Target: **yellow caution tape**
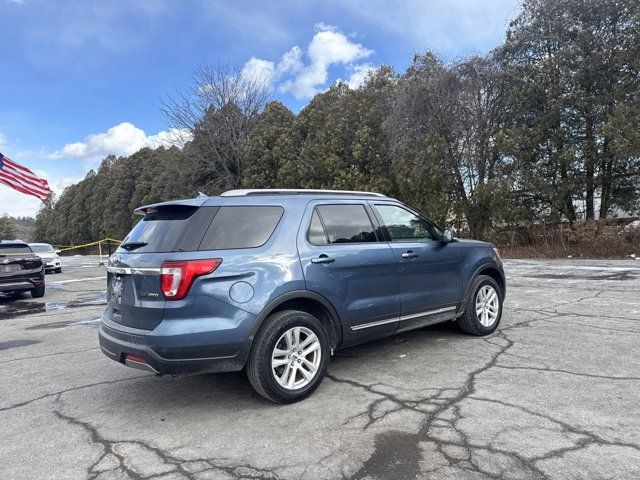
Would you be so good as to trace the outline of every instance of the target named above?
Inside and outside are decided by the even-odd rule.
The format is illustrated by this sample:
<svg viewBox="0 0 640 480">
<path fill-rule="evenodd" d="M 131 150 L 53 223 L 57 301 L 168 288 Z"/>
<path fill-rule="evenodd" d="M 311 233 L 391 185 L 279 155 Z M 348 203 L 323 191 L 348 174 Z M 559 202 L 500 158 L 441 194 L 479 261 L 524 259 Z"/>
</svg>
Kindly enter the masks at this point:
<svg viewBox="0 0 640 480">
<path fill-rule="evenodd" d="M 122 243 L 120 242 L 122 241 L 109 238 L 105 238 L 105 239 L 100 240 L 80 245 L 71 246 L 58 249 L 61 252 L 70 250 L 83 248 L 96 245 L 103 243 L 111 242 Z"/>
</svg>

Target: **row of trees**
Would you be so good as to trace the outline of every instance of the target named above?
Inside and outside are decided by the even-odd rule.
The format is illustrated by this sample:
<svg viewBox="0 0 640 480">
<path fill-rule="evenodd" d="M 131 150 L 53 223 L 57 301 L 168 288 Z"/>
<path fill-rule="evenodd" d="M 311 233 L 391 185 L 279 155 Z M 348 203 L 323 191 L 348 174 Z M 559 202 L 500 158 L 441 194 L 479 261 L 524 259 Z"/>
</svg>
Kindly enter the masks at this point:
<svg viewBox="0 0 640 480">
<path fill-rule="evenodd" d="M 464 225 L 473 237 L 484 238 L 496 224 L 602 218 L 615 212 L 638 210 L 640 175 L 640 0 L 523 0 L 519 16 L 510 24 L 504 44 L 486 56 L 445 63 L 431 52 L 416 55 L 411 66 L 401 75 L 389 67 L 381 67 L 356 91 L 340 83 L 319 94 L 296 115 L 280 102 L 272 101 L 264 84 L 225 67 L 198 69 L 191 89 L 166 102 L 163 111 L 175 131 L 190 132 L 183 148 L 144 149 L 126 158 L 108 157 L 80 183 L 68 187 L 57 201 L 50 199 L 41 210 L 36 221 L 37 237 L 58 244 L 78 243 L 108 236 L 122 238 L 133 224 L 132 210 L 141 204 L 194 195 L 199 191 L 212 195 L 231 188 L 316 188 L 370 190 L 389 194 L 421 209 L 441 223 Z"/>
<path fill-rule="evenodd" d="M 35 222 L 33 217 L 14 217 L 4 214 L 0 216 L 0 240 L 10 240 L 19 239 L 28 242 L 34 241 L 34 234 Z"/>
</svg>

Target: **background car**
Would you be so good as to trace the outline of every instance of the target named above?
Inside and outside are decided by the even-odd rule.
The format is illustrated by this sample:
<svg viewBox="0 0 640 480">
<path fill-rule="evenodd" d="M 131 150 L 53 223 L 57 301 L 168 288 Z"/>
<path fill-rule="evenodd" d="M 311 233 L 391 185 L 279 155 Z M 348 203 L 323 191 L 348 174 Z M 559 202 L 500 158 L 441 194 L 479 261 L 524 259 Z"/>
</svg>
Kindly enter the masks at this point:
<svg viewBox="0 0 640 480">
<path fill-rule="evenodd" d="M 44 267 L 47 273 L 53 272 L 58 273 L 62 272 L 61 260 L 53 246 L 45 243 L 30 243 L 29 246 L 34 253 L 43 260 Z"/>
<path fill-rule="evenodd" d="M 45 284 L 43 260 L 34 254 L 29 246 L 25 243 L 19 240 L 11 240 L 9 241 L 0 241 L 0 292 L 5 293 L 13 293 L 21 291 L 29 291 L 33 298 L 39 298 L 44 296 L 45 292 Z"/>
</svg>

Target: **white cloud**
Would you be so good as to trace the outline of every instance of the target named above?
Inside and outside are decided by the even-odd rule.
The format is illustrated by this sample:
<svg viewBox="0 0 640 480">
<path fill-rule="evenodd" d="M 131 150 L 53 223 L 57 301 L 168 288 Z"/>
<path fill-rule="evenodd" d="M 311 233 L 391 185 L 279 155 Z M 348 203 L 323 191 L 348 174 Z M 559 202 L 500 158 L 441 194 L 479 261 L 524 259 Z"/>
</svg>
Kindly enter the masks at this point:
<svg viewBox="0 0 640 480">
<path fill-rule="evenodd" d="M 274 62 L 253 57 L 244 65 L 243 71 L 268 81 L 271 86 L 277 81 L 281 82 L 279 91 L 290 92 L 297 99 L 311 98 L 319 91 L 319 87 L 326 84 L 328 80 L 329 69 L 332 65 L 341 64 L 352 68 L 355 72 L 361 72 L 365 65 L 361 66 L 354 64 L 359 60 L 369 57 L 374 51 L 366 48 L 361 44 L 352 42 L 348 37 L 334 27 L 323 24 L 317 24 L 315 33 L 306 50 L 307 63 L 302 62 L 303 53 L 299 46 L 295 46 L 283 55 L 277 65 Z M 354 77 L 354 85 L 358 77 Z"/>
<path fill-rule="evenodd" d="M 243 67 L 241 73 L 243 76 L 252 81 L 258 83 L 262 83 L 269 86 L 273 84 L 276 74 L 274 62 L 269 61 L 252 57 Z"/>
<path fill-rule="evenodd" d="M 41 201 L 34 197 L 24 194 L 12 189 L 0 183 L 0 215 L 7 214 L 13 216 L 35 216 L 41 204 Z"/>
<path fill-rule="evenodd" d="M 376 67 L 370 64 L 363 64 L 359 65 L 355 65 L 352 69 L 349 77 L 345 82 L 350 88 L 355 89 L 359 88 L 367 79 L 370 74 L 376 70 Z"/>
<path fill-rule="evenodd" d="M 83 141 L 68 143 L 60 150 L 50 153 L 43 149 L 37 150 L 15 150 L 11 152 L 3 152 L 19 163 L 29 167 L 39 176 L 48 180 L 49 186 L 58 197 L 66 187 L 83 179 L 83 177 L 56 176 L 47 172 L 51 171 L 60 172 L 58 160 L 71 160 L 78 159 L 84 161 L 84 171 L 94 168 L 97 162 L 110 154 L 118 156 L 129 155 L 145 147 L 156 148 L 160 146 L 182 145 L 191 138 L 190 132 L 174 129 L 159 132 L 154 135 L 148 135 L 141 129 L 128 122 L 123 122 L 109 129 L 105 132 L 87 136 Z M 42 204 L 38 199 L 14 190 L 0 183 L 0 215 L 5 213 L 14 216 L 35 216 Z M 0 132 L 0 153 L 4 145 L 8 144 L 6 136 Z M 50 166 L 45 169 L 33 167 L 44 162 Z"/>
<path fill-rule="evenodd" d="M 67 144 L 61 149 L 49 155 L 49 159 L 72 158 L 82 159 L 91 162 L 97 162 L 108 155 L 125 156 L 130 155 L 145 147 L 156 148 L 160 146 L 182 145 L 186 141 L 190 139 L 190 135 L 187 131 L 172 129 L 148 136 L 143 130 L 128 122 L 124 122 L 110 128 L 106 132 L 89 135 L 82 141 Z"/>
<path fill-rule="evenodd" d="M 299 46 L 294 46 L 287 52 L 283 55 L 278 65 L 278 73 L 281 74 L 292 73 L 296 73 L 300 71 L 303 67 L 302 56 L 302 51 Z"/>
</svg>

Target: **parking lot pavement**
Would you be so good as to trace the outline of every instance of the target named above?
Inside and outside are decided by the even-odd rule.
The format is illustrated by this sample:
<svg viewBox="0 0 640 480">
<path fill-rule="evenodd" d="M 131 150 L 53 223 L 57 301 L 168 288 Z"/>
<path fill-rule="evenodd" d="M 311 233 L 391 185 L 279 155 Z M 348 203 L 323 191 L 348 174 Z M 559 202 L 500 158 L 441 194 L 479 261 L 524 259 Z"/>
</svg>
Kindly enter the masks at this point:
<svg viewBox="0 0 640 480">
<path fill-rule="evenodd" d="M 256 397 L 241 373 L 172 378 L 154 376 L 121 366 L 104 357 L 97 345 L 97 320 L 104 305 L 104 267 L 97 266 L 96 256 L 65 259 L 63 274 L 47 276 L 47 295 L 36 301 L 26 295 L 15 301 L 0 298 L 0 478 L 199 479 L 251 478 L 255 479 L 554 478 L 640 478 L 640 261 L 507 261 L 508 291 L 501 328 L 489 338 L 477 338 L 458 333 L 453 323 L 427 328 L 336 352 L 326 380 L 311 398 L 290 406 L 275 406 Z"/>
</svg>

